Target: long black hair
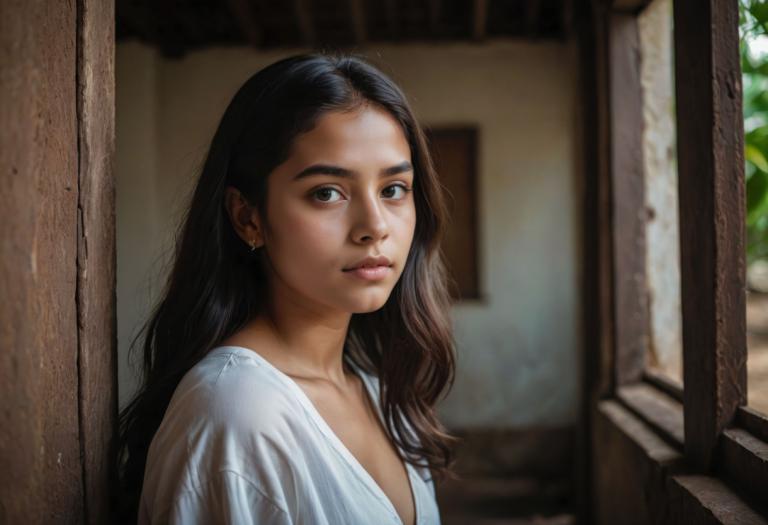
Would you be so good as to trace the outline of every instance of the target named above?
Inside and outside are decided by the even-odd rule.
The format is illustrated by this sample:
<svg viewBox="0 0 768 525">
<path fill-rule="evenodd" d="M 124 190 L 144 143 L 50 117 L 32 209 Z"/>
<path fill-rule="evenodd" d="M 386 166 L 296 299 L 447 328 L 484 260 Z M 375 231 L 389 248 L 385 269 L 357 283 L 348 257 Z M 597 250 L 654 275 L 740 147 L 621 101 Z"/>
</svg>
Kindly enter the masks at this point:
<svg viewBox="0 0 768 525">
<path fill-rule="evenodd" d="M 323 112 L 353 109 L 363 104 L 373 104 L 389 112 L 399 123 L 410 146 L 414 176 L 416 224 L 412 245 L 402 274 L 384 306 L 373 313 L 353 314 L 343 353 L 357 365 L 379 376 L 382 406 L 390 438 L 407 453 L 403 460 L 414 464 L 424 460 L 439 478 L 456 476 L 449 470 L 454 461 L 451 444 L 455 441 L 437 419 L 434 405 L 453 385 L 455 360 L 447 278 L 440 246 L 445 227 L 446 213 L 442 187 L 433 166 L 424 136 L 402 91 L 392 80 L 364 59 L 348 54 L 311 53 L 284 58 L 257 72 L 242 85 L 228 106 L 218 126 L 177 236 L 172 268 L 160 300 L 130 347 L 132 352 L 143 335 L 143 386 L 120 415 L 115 464 L 119 480 L 115 503 L 118 507 L 118 517 L 135 522 L 149 445 L 160 424 L 173 393 L 185 373 L 211 350 L 257 315 L 266 314 L 268 284 L 261 264 L 235 232 L 224 207 L 225 187 L 234 186 L 263 214 L 267 204 L 267 176 L 287 158 L 292 141 L 299 134 L 310 130 Z M 416 433 L 415 439 L 405 430 L 404 418 Z"/>
</svg>

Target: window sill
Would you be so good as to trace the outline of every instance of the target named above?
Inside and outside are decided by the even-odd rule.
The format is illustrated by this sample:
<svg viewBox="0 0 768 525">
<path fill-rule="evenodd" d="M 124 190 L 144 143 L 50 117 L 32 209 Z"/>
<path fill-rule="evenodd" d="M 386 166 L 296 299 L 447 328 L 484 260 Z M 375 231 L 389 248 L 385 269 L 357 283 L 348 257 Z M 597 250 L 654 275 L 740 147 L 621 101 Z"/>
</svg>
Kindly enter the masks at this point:
<svg viewBox="0 0 768 525">
<path fill-rule="evenodd" d="M 628 409 L 640 418 L 668 443 L 681 452 L 684 448 L 684 419 L 682 403 L 650 384 L 644 382 L 640 382 L 631 385 L 620 387 L 617 392 L 617 399 Z"/>
<path fill-rule="evenodd" d="M 670 444 L 670 437 L 677 433 L 682 410 L 675 407 L 669 397 L 656 391 L 651 385 L 639 384 L 620 388 L 619 399 L 605 400 L 598 404 L 598 436 L 594 446 L 604 451 L 606 459 L 619 458 L 628 463 L 621 465 L 612 464 L 609 470 L 618 468 L 634 478 L 637 487 L 643 487 L 639 494 L 636 490 L 625 491 L 632 486 L 615 479 L 603 488 L 605 497 L 599 504 L 598 515 L 612 516 L 621 509 L 611 509 L 613 504 L 629 505 L 647 516 L 638 516 L 639 522 L 658 523 L 682 523 L 727 524 L 744 523 L 768 525 L 766 510 L 754 505 L 754 500 L 742 497 L 741 488 L 715 476 L 691 472 L 685 463 L 681 447 Z M 739 440 L 738 445 L 753 450 L 756 442 L 742 439 L 741 431 L 728 431 L 724 434 Z M 766 486 L 759 479 L 755 484 L 755 491 Z M 665 437 L 657 429 L 666 426 Z M 666 416 L 659 417 L 658 410 L 665 412 Z"/>
<path fill-rule="evenodd" d="M 729 428 L 724 430 L 717 447 L 715 469 L 728 481 L 756 505 L 768 505 L 766 498 L 768 491 L 768 444 L 744 429 L 738 428 Z M 764 512 L 768 513 L 768 508 L 763 508 Z"/>
</svg>

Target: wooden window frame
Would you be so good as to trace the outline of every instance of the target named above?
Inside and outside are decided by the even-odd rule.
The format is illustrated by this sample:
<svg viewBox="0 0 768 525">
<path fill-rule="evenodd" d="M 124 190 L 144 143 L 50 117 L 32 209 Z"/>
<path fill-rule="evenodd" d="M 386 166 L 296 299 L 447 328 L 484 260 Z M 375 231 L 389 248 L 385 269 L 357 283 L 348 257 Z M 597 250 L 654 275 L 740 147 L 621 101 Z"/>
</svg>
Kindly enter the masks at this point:
<svg viewBox="0 0 768 525">
<path fill-rule="evenodd" d="M 471 124 L 451 124 L 447 125 L 432 125 L 425 127 L 424 131 L 429 147 L 433 148 L 437 136 L 447 137 L 451 136 L 465 138 L 469 146 L 469 161 L 470 165 L 468 190 L 469 194 L 467 198 L 471 203 L 470 226 L 473 235 L 472 256 L 474 260 L 474 270 L 472 277 L 474 284 L 474 289 L 469 292 L 462 292 L 458 286 L 451 285 L 450 289 L 452 300 L 458 303 L 486 303 L 488 299 L 483 287 L 484 277 L 482 273 L 482 251 L 480 247 L 480 231 L 479 218 L 480 196 L 479 181 L 480 171 L 479 164 L 480 160 L 479 155 L 481 134 L 478 126 Z M 433 151 L 434 156 L 439 159 L 439 154 Z M 456 198 L 451 195 L 448 200 Z M 454 220 L 451 215 L 450 220 Z"/>
<path fill-rule="evenodd" d="M 645 366 L 649 337 L 649 299 L 646 284 L 645 251 L 645 205 L 642 147 L 642 91 L 640 81 L 640 53 L 637 17 L 651 1 L 591 0 L 595 51 L 596 131 L 596 211 L 585 220 L 596 222 L 596 239 L 586 246 L 594 250 L 594 267 L 600 272 L 593 283 L 600 320 L 593 320 L 600 348 L 596 362 L 587 363 L 586 426 L 609 399 L 642 421 L 682 456 L 676 469 L 722 481 L 748 504 L 763 511 L 760 501 L 768 482 L 768 418 L 746 406 L 746 319 L 744 142 L 737 0 L 674 0 L 674 46 L 680 237 L 680 255 L 684 385 Z M 673 477 L 673 483 L 687 491 L 684 477 Z M 703 502 L 704 496 L 692 492 L 688 495 Z"/>
<path fill-rule="evenodd" d="M 768 483 L 768 441 L 768 418 L 747 407 L 746 276 L 746 242 L 743 114 L 737 1 L 712 1 L 704 8 L 698 3 L 689 0 L 674 2 L 676 74 L 679 147 L 678 158 L 680 185 L 681 266 L 683 309 L 685 440 L 685 457 L 700 469 L 722 475 L 752 499 L 758 500 Z M 710 156 L 700 156 L 700 151 L 712 151 Z M 702 51 L 706 51 L 709 60 L 701 60 Z"/>
</svg>

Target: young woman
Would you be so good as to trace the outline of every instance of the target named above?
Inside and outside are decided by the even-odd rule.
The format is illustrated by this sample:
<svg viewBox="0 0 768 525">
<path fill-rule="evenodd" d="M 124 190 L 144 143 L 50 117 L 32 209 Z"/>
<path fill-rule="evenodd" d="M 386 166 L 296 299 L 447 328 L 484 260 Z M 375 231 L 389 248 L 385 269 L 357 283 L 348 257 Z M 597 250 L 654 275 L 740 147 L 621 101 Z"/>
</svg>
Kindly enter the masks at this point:
<svg viewBox="0 0 768 525">
<path fill-rule="evenodd" d="M 163 297 L 144 328 L 144 386 L 121 415 L 117 467 L 120 474 L 122 518 L 142 523 L 377 524 L 423 525 L 440 523 L 432 475 L 453 477 L 451 445 L 454 439 L 437 420 L 434 407 L 454 382 L 454 350 L 445 273 L 440 251 L 445 215 L 443 196 L 423 136 L 401 90 L 379 70 L 355 56 L 310 54 L 282 59 L 252 76 L 235 95 L 218 126 L 178 238 L 173 266 Z"/>
</svg>

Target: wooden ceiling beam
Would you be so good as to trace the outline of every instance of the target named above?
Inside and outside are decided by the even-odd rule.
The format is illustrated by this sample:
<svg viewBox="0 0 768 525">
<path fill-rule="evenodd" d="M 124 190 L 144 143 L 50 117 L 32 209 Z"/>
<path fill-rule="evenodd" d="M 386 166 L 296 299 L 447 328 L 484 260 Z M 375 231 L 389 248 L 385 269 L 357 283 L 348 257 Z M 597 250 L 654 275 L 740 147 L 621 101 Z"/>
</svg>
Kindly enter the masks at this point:
<svg viewBox="0 0 768 525">
<path fill-rule="evenodd" d="M 562 39 L 566 40 L 570 38 L 573 32 L 574 15 L 573 10 L 573 0 L 562 0 L 561 23 L 561 31 Z"/>
<path fill-rule="evenodd" d="M 526 21 L 525 23 L 527 36 L 536 37 L 539 33 L 539 24 L 541 9 L 541 0 L 526 0 Z"/>
<path fill-rule="evenodd" d="M 439 28 L 441 16 L 442 8 L 442 4 L 441 0 L 429 0 L 428 5 L 428 12 L 429 28 L 430 34 L 434 36 L 439 33 Z"/>
<path fill-rule="evenodd" d="M 252 47 L 257 48 L 261 47 L 263 39 L 263 33 L 257 22 L 255 14 L 251 4 L 249 0 L 227 0 L 228 7 L 243 35 Z"/>
<path fill-rule="evenodd" d="M 356 43 L 359 45 L 363 45 L 367 40 L 367 35 L 365 19 L 365 13 L 363 4 L 363 0 L 349 0 L 351 16 L 352 27 Z"/>
<path fill-rule="evenodd" d="M 385 4 L 387 23 L 389 30 L 390 35 L 392 40 L 399 40 L 399 28 L 397 24 L 397 8 L 395 0 L 385 0 Z"/>
<path fill-rule="evenodd" d="M 612 0 L 611 5 L 611 10 L 619 12 L 626 12 L 635 14 L 641 11 L 650 4 L 651 0 Z"/>
<path fill-rule="evenodd" d="M 308 46 L 313 46 L 316 39 L 316 34 L 309 0 L 294 0 L 294 8 L 300 33 L 304 44 Z"/>
<path fill-rule="evenodd" d="M 487 14 L 487 0 L 474 0 L 473 9 L 473 28 L 472 35 L 475 40 L 482 40 L 486 37 Z"/>
</svg>

